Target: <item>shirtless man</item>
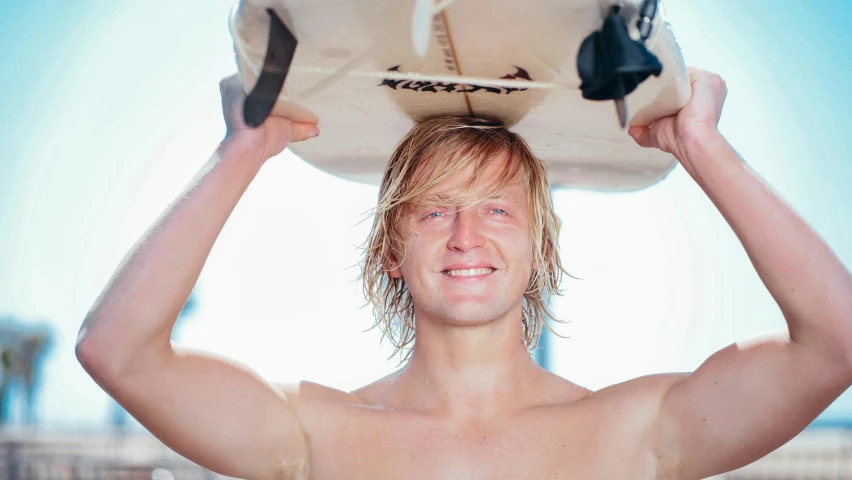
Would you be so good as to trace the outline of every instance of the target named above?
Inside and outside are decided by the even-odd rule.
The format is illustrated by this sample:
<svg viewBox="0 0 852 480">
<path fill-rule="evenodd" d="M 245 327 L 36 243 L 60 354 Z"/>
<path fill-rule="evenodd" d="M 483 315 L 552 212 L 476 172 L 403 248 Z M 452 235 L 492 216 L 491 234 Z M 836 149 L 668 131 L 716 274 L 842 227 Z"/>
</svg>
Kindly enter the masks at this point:
<svg viewBox="0 0 852 480">
<path fill-rule="evenodd" d="M 374 303 L 378 324 L 403 350 L 414 346 L 405 368 L 349 394 L 307 381 L 282 391 L 233 361 L 170 343 L 170 331 L 226 219 L 262 165 L 293 141 L 303 141 L 317 133 L 316 127 L 272 117 L 254 131 L 241 122 L 242 87 L 232 76 L 221 83 L 227 135 L 200 173 L 130 251 L 84 321 L 75 351 L 83 366 L 101 386 L 165 444 L 202 466 L 229 476 L 250 479 L 698 479 L 745 466 L 793 438 L 852 383 L 852 276 L 822 239 L 743 162 L 716 129 L 727 87 L 715 73 L 692 71 L 693 99 L 674 117 L 628 131 L 640 145 L 672 152 L 727 219 L 784 315 L 789 329 L 728 346 L 709 358 L 695 373 L 648 376 L 592 392 L 541 369 L 529 356 L 546 313 L 542 300 L 557 288 L 561 269 L 555 243 L 558 230 L 542 168 L 517 136 L 486 122 L 444 119 L 417 126 L 393 155 L 380 191 L 379 206 L 364 263 L 365 293 Z"/>
</svg>

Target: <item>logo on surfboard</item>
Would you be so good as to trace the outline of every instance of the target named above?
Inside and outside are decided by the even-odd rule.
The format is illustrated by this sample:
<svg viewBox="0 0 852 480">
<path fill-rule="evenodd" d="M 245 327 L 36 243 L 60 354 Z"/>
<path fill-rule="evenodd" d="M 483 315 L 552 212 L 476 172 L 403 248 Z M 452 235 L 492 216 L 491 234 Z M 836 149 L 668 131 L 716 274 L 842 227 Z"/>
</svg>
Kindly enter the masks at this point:
<svg viewBox="0 0 852 480">
<path fill-rule="evenodd" d="M 394 90 L 412 90 L 420 92 L 429 92 L 436 93 L 441 92 L 464 93 L 471 93 L 479 91 L 483 91 L 496 94 L 509 94 L 514 91 L 525 91 L 529 89 L 525 88 L 519 88 L 475 85 L 471 84 L 437 82 L 433 81 L 384 79 L 378 86 L 386 86 Z M 528 72 L 521 67 L 513 66 L 517 71 L 499 78 L 505 80 L 520 80 L 533 81 Z M 401 64 L 388 69 L 387 72 L 400 72 Z"/>
</svg>

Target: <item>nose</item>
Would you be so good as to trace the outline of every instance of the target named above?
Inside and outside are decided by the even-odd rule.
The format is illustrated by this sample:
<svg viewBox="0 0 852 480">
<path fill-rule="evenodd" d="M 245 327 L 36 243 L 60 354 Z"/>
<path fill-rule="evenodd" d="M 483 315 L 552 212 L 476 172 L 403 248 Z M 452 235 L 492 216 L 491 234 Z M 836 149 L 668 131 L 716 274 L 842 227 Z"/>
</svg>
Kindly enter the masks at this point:
<svg viewBox="0 0 852 480">
<path fill-rule="evenodd" d="M 481 234 L 479 220 L 476 214 L 476 208 L 462 208 L 457 211 L 454 217 L 451 234 L 448 240 L 447 246 L 451 250 L 462 252 L 466 252 L 478 247 L 484 246 L 484 238 Z"/>
</svg>

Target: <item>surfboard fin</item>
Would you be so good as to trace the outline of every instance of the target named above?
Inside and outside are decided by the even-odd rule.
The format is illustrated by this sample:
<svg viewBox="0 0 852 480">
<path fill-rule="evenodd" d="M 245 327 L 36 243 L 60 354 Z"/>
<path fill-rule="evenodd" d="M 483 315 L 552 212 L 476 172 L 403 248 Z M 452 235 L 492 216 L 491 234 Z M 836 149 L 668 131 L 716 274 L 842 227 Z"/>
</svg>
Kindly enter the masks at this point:
<svg viewBox="0 0 852 480">
<path fill-rule="evenodd" d="M 272 9 L 267 9 L 270 19 L 270 24 L 267 50 L 261 72 L 254 87 L 247 97 L 244 103 L 243 115 L 246 125 L 253 128 L 259 126 L 270 114 L 282 89 L 298 43 L 295 37 Z"/>
<path fill-rule="evenodd" d="M 648 51 L 641 41 L 635 41 L 629 35 L 626 23 L 620 12 L 620 7 L 616 5 L 610 11 L 604 22 L 602 29 L 591 34 L 582 42 L 577 58 L 577 66 L 582 82 L 580 86 L 584 98 L 591 100 L 614 100 L 622 129 L 627 125 L 627 109 L 623 99 L 651 75 L 659 76 L 662 71 L 662 65 L 655 55 Z M 643 39 L 648 37 L 649 31 L 642 31 Z"/>
</svg>

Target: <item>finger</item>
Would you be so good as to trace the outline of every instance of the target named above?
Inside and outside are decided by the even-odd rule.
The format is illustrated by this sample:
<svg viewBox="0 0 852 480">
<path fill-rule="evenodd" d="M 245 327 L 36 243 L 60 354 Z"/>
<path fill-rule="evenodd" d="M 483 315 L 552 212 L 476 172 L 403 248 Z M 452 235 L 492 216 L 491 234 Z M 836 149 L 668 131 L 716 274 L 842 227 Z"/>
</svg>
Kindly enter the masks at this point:
<svg viewBox="0 0 852 480">
<path fill-rule="evenodd" d="M 291 122 L 293 132 L 291 142 L 295 142 L 302 141 L 316 136 L 320 133 L 317 125 L 308 123 Z"/>
<path fill-rule="evenodd" d="M 231 87 L 238 86 L 242 89 L 242 86 L 239 75 L 236 72 L 230 75 L 221 79 L 220 82 L 220 91 L 224 92 L 226 90 Z"/>
<path fill-rule="evenodd" d="M 246 95 L 241 82 L 238 76 L 236 74 L 223 78 L 220 82 L 220 94 L 224 103 L 233 103 L 237 101 L 242 101 L 245 99 Z"/>
<path fill-rule="evenodd" d="M 640 126 L 633 126 L 628 128 L 627 132 L 630 136 L 635 138 L 635 136 L 639 134 L 644 129 L 648 127 Z"/>
<path fill-rule="evenodd" d="M 648 148 L 652 146 L 650 135 L 650 128 L 642 126 L 636 126 L 628 128 L 628 133 L 636 142 L 636 143 L 645 148 Z"/>
<path fill-rule="evenodd" d="M 234 128 L 239 129 L 246 128 L 242 116 L 242 109 L 246 96 L 241 82 L 237 73 L 222 79 L 219 83 L 222 107 L 226 126 L 228 129 Z"/>
</svg>

